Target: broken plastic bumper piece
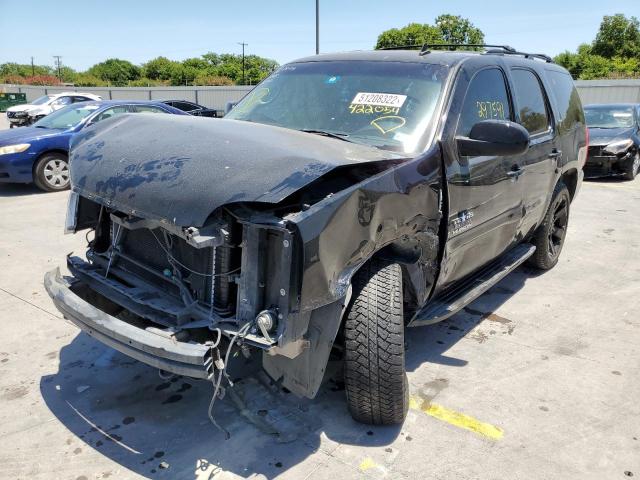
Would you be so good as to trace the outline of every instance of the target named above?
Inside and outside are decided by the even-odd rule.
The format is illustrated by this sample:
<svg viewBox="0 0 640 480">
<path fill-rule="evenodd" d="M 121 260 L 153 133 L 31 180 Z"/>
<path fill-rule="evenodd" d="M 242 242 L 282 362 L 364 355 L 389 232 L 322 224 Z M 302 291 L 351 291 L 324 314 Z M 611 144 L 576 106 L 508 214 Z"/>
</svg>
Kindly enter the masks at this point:
<svg viewBox="0 0 640 480">
<path fill-rule="evenodd" d="M 45 274 L 44 286 L 59 311 L 82 330 L 99 341 L 133 358 L 156 368 L 180 375 L 196 378 L 210 379 L 214 368 L 209 347 L 202 344 L 182 342 L 136 326 L 119 319 L 97 308 L 82 298 L 72 290 L 72 283 L 61 275 L 59 267 Z"/>
</svg>

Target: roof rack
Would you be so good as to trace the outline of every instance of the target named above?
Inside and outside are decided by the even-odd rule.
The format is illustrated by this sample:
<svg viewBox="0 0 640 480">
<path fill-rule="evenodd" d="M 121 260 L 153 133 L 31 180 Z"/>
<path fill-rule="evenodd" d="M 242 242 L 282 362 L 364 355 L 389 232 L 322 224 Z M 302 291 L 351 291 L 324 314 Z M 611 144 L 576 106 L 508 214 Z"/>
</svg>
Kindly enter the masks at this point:
<svg viewBox="0 0 640 480">
<path fill-rule="evenodd" d="M 485 54 L 521 55 L 525 58 L 538 59 L 543 60 L 548 63 L 553 63 L 552 58 L 544 54 L 520 52 L 510 46 L 506 45 L 476 44 L 424 44 L 419 54 L 422 56 L 429 53 L 433 50 L 431 49 L 444 47 L 455 50 L 460 47 L 485 48 Z"/>
<path fill-rule="evenodd" d="M 422 45 L 420 53 L 421 56 L 429 53 L 435 48 L 440 48 L 445 47 L 451 50 L 455 50 L 459 48 L 493 48 L 500 49 L 500 53 L 516 53 L 516 50 L 514 48 L 507 45 L 478 44 L 430 44 L 426 43 Z"/>
</svg>

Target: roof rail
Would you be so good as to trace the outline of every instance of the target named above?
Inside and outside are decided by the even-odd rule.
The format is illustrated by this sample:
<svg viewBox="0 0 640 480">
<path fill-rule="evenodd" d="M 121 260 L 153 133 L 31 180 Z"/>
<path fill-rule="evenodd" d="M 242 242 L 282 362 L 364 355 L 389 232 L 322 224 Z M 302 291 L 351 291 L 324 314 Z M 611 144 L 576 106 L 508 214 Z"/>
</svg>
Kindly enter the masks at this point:
<svg viewBox="0 0 640 480">
<path fill-rule="evenodd" d="M 512 47 L 507 45 L 474 44 L 424 44 L 420 52 L 420 55 L 425 55 L 431 52 L 431 49 L 439 47 L 446 47 L 454 50 L 461 47 L 486 48 L 484 54 L 494 54 L 517 55 L 523 56 L 525 58 L 539 59 L 549 63 L 553 63 L 553 59 L 547 55 L 538 53 L 527 53 L 518 51 Z"/>
<path fill-rule="evenodd" d="M 376 50 L 396 50 L 415 49 L 422 48 L 423 44 L 411 44 L 407 45 L 399 45 L 395 46 L 383 47 Z"/>
<path fill-rule="evenodd" d="M 514 48 L 507 45 L 478 44 L 432 44 L 426 43 L 422 45 L 420 53 L 421 56 L 429 53 L 435 48 L 440 48 L 445 47 L 451 50 L 455 50 L 459 48 L 494 48 L 501 49 L 501 52 L 505 53 L 509 53 L 516 52 Z"/>
<path fill-rule="evenodd" d="M 398 46 L 384 47 L 378 50 L 394 50 L 415 49 L 420 48 L 419 56 L 423 56 L 429 54 L 435 49 L 445 48 L 449 50 L 456 50 L 460 48 L 485 48 L 484 54 L 493 54 L 514 55 L 518 55 L 528 59 L 539 59 L 549 63 L 553 63 L 553 59 L 547 55 L 538 53 L 532 53 L 520 52 L 510 46 L 506 45 L 480 44 L 432 44 L 426 43 L 421 45 L 417 44 L 404 45 Z"/>
</svg>

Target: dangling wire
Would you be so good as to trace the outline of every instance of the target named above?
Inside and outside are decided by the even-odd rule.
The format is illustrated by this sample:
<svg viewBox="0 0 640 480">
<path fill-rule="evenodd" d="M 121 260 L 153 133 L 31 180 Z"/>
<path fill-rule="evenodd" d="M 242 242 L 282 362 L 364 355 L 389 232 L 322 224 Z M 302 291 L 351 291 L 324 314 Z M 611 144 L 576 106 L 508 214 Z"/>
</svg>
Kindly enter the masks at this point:
<svg viewBox="0 0 640 480">
<path fill-rule="evenodd" d="M 212 383 L 214 387 L 214 392 L 209 405 L 208 412 L 208 416 L 213 425 L 215 426 L 225 434 L 225 439 L 230 439 L 230 433 L 216 422 L 213 415 L 213 409 L 215 402 L 219 395 L 222 379 L 224 376 L 227 380 L 231 388 L 233 384 L 226 372 L 230 354 L 234 344 L 238 338 L 243 338 L 247 335 L 252 323 L 248 323 L 235 333 L 230 342 L 225 355 L 222 366 L 220 363 L 219 351 L 216 347 L 216 351 L 218 358 L 217 362 L 214 359 L 214 364 L 215 368 Z M 220 340 L 220 335 L 216 344 L 216 346 Z M 213 347 L 212 348 L 212 358 L 213 356 Z"/>
</svg>

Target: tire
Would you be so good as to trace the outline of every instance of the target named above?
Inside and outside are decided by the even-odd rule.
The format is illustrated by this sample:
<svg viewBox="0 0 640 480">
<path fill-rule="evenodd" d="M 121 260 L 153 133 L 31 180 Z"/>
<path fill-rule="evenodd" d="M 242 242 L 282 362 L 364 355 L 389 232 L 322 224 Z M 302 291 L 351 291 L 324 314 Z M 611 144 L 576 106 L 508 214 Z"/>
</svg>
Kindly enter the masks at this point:
<svg viewBox="0 0 640 480">
<path fill-rule="evenodd" d="M 65 190 L 69 188 L 70 182 L 68 161 L 68 157 L 64 154 L 55 152 L 43 155 L 38 161 L 34 169 L 34 182 L 39 189 L 50 192 Z"/>
<path fill-rule="evenodd" d="M 404 329 L 402 283 L 402 273 L 398 264 L 382 260 L 372 259 L 358 271 L 353 280 L 353 297 L 346 314 L 344 334 L 345 340 L 344 378 L 348 409 L 355 420 L 362 423 L 377 425 L 390 425 L 402 423 L 407 413 L 409 402 L 409 392 L 405 366 Z"/>
<path fill-rule="evenodd" d="M 637 152 L 632 162 L 625 168 L 624 177 L 627 180 L 634 180 L 640 171 L 640 152 Z"/>
<path fill-rule="evenodd" d="M 531 243 L 536 246 L 536 250 L 533 255 L 529 258 L 528 263 L 531 266 L 541 270 L 548 270 L 554 267 L 557 263 L 566 237 L 571 199 L 568 189 L 561 180 L 556 186 L 554 190 L 552 199 L 542 223 L 535 232 Z"/>
</svg>

